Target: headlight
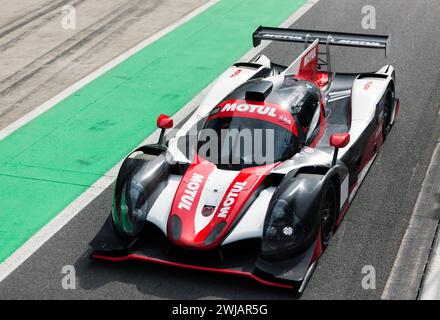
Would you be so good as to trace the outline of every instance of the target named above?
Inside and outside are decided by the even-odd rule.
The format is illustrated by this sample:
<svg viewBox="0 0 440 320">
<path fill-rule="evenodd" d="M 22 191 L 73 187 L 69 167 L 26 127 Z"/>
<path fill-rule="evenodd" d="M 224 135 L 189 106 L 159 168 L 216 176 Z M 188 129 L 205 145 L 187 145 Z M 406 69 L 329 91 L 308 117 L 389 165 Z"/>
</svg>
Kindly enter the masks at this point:
<svg viewBox="0 0 440 320">
<path fill-rule="evenodd" d="M 265 223 L 263 231 L 262 250 L 262 256 L 267 259 L 274 260 L 286 259 L 293 256 L 301 251 L 304 246 L 304 240 L 306 237 L 306 231 L 298 218 L 295 214 L 292 204 L 289 204 L 286 200 L 280 199 L 275 204 Z"/>
<path fill-rule="evenodd" d="M 114 225 L 119 234 L 130 239 L 135 238 L 143 228 L 145 221 L 147 203 L 142 186 L 132 183 L 127 189 L 127 184 L 124 184 L 123 188 L 119 192 L 116 190 L 113 200 L 112 213 Z"/>
<path fill-rule="evenodd" d="M 144 227 L 146 222 L 146 217 L 149 209 L 167 184 L 170 170 L 170 166 L 166 159 L 165 154 L 163 153 L 152 159 L 150 154 L 141 154 L 132 158 L 128 157 L 123 163 L 119 172 L 115 185 L 114 190 L 112 210 L 113 225 L 118 234 L 127 240 L 133 241 L 137 239 Z M 156 147 L 148 145 L 143 147 L 151 150 Z"/>
</svg>

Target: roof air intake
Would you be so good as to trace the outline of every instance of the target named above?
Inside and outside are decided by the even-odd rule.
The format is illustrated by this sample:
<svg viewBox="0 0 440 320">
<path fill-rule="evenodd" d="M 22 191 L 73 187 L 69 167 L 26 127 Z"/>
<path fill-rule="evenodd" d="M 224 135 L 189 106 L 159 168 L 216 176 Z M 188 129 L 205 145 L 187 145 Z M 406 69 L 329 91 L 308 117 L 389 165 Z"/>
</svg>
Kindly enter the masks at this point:
<svg viewBox="0 0 440 320">
<path fill-rule="evenodd" d="M 246 100 L 257 101 L 264 101 L 271 91 L 273 86 L 272 82 L 268 81 L 259 81 L 259 82 L 252 83 L 254 84 L 246 91 L 245 98 Z"/>
</svg>

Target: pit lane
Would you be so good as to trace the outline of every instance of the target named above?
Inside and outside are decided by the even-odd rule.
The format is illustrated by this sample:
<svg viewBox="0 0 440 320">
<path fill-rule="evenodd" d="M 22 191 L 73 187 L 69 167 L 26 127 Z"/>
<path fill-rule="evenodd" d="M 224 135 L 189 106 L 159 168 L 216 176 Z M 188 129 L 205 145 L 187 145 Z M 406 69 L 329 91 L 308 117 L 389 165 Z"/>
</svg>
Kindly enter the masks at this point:
<svg viewBox="0 0 440 320">
<path fill-rule="evenodd" d="M 411 214 L 439 132 L 438 109 L 440 78 L 438 72 L 440 65 L 440 50 L 436 42 L 440 35 L 437 27 L 440 5 L 433 1 L 370 1 L 331 0 L 319 2 L 293 25 L 297 28 L 358 32 L 364 32 L 361 25 L 362 14 L 361 10 L 364 5 L 372 5 L 376 8 L 377 28 L 373 33 L 392 33 L 392 45 L 388 61 L 394 65 L 397 75 L 397 93 L 401 100 L 401 111 L 394 127 L 353 202 L 341 226 L 321 260 L 301 299 L 379 299 L 392 267 Z M 235 299 L 286 299 L 297 298 L 291 292 L 264 287 L 241 279 L 131 262 L 116 264 L 90 261 L 87 243 L 98 231 L 109 211 L 111 200 L 111 189 L 105 191 L 13 273 L 0 284 L 0 298 L 88 299 L 92 298 L 131 299 L 192 299 L 204 298 Z M 375 71 L 387 62 L 380 52 L 365 50 L 332 48 L 333 68 L 343 72 Z M 288 63 L 302 48 L 280 44 L 273 44 L 264 51 L 275 63 Z M 76 266 L 78 283 L 76 290 L 64 290 L 61 286 L 61 267 L 68 264 Z M 375 291 L 362 289 L 362 269 L 366 265 L 375 266 L 377 278 Z"/>
</svg>

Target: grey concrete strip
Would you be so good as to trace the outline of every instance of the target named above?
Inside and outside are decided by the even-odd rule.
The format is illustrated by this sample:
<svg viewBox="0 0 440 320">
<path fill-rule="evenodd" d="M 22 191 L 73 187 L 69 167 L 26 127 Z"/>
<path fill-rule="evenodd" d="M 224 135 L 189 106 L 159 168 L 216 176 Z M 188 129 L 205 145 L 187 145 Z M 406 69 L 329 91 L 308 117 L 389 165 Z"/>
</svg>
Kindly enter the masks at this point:
<svg viewBox="0 0 440 320">
<path fill-rule="evenodd" d="M 425 275 L 418 298 L 421 300 L 440 300 L 440 242 L 439 231 L 440 229 L 438 225 L 435 240 L 431 254 L 429 260 Z"/>
<path fill-rule="evenodd" d="M 115 179 L 123 160 L 122 160 L 112 168 L 102 177 L 76 199 L 18 249 L 0 265 L 0 282 L 4 279 L 27 259 L 66 224 L 76 215 L 85 208 L 106 189 L 108 189 Z M 178 128 L 185 120 L 189 118 L 206 94 L 213 83 L 211 83 L 172 117 L 175 123 L 175 128 Z M 309 0 L 285 21 L 279 27 L 288 27 L 319 1 L 317 0 Z M 257 47 L 252 49 L 241 58 L 242 61 L 248 61 L 248 59 L 258 54 L 269 45 L 269 41 Z M 156 130 L 139 145 L 156 142 L 159 136 L 160 130 Z M 210 3 L 214 4 L 216 0 L 211 0 Z M 2 135 L 0 130 L 0 140 Z M 211 4 L 207 3 L 205 7 Z M 182 18 L 186 21 L 186 17 Z"/>
<path fill-rule="evenodd" d="M 428 262 L 432 246 L 436 233 L 440 216 L 439 208 L 440 200 L 440 145 L 438 142 L 432 156 L 431 162 L 422 185 L 413 213 L 404 237 L 382 296 L 383 299 L 409 299 L 413 300 L 418 298 L 426 266 Z M 424 284 L 425 292 L 433 290 L 432 283 L 436 276 L 435 263 L 431 267 L 429 277 L 425 278 Z M 429 293 L 424 293 L 426 298 Z"/>
<path fill-rule="evenodd" d="M 122 160 L 111 169 L 102 177 L 76 199 L 47 224 L 36 233 L 9 257 L 0 264 L 0 282 L 12 272 L 75 216 L 79 212 L 111 185 L 116 177 L 119 168 L 122 163 Z M 85 84 L 93 76 L 98 76 L 103 73 L 102 69 L 110 68 L 154 41 L 168 32 L 182 24 L 191 18 L 215 3 L 215 0 L 211 0 L 203 6 L 198 8 L 162 30 L 119 56 L 93 73 L 67 89 L 68 93 L 64 91 L 47 102 L 49 106 L 56 104 L 52 100 L 61 99 L 69 95 L 71 90 L 77 90 L 80 86 Z M 207 88 L 173 116 L 177 126 L 192 113 L 196 106 L 201 100 L 207 90 Z M 29 120 L 29 116 L 34 114 L 41 106 L 32 112 L 12 123 L 20 126 L 25 124 Z M 141 145 L 157 141 L 159 134 L 159 130 L 154 131 Z M 4 134 L 11 125 L 5 129 L 0 131 L 0 140 Z"/>
<path fill-rule="evenodd" d="M 432 299 L 440 300 L 440 241 L 439 237 L 440 223 L 440 140 L 439 140 L 435 149 L 431 165 L 427 175 L 432 176 L 429 180 L 430 184 L 428 185 L 430 189 L 429 209 L 429 213 L 433 220 L 433 225 L 437 224 L 432 243 L 431 251 L 427 259 L 428 263 L 425 267 L 425 271 L 418 295 L 418 299 L 425 300 L 434 300 Z M 427 193 L 427 190 L 421 190 Z"/>
<path fill-rule="evenodd" d="M 76 29 L 63 29 L 62 20 L 65 15 L 61 10 L 66 1 L 34 0 L 29 7 L 13 0 L 1 0 L 0 27 L 0 118 L 0 130 L 25 115 L 97 69 L 142 41 L 164 29 L 169 25 L 206 3 L 209 0 L 181 0 L 177 7 L 174 0 L 72 0 L 67 3 L 74 5 L 76 16 Z"/>
<path fill-rule="evenodd" d="M 440 227 L 437 225 L 437 231 L 434 243 L 429 260 L 424 279 L 421 286 L 419 294 L 419 300 L 440 300 L 440 240 L 439 233 Z"/>
</svg>

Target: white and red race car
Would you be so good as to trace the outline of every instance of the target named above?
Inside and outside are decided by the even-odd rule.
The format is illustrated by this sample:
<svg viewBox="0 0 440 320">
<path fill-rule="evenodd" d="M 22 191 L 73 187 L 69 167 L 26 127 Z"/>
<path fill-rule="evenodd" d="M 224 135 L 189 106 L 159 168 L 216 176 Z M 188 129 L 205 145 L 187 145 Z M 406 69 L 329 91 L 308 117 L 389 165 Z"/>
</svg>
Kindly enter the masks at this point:
<svg viewBox="0 0 440 320">
<path fill-rule="evenodd" d="M 288 66 L 277 65 L 262 54 L 252 61 L 236 63 L 220 76 L 195 112 L 168 141 L 164 143 L 164 132 L 173 126 L 171 117 L 160 115 L 157 122 L 162 131 L 158 144 L 142 146 L 131 153 L 122 164 L 115 186 L 112 211 L 102 229 L 92 242 L 93 258 L 115 261 L 134 259 L 193 269 L 245 276 L 267 285 L 302 290 L 315 265 L 347 211 L 349 205 L 391 128 L 399 109 L 399 101 L 396 97 L 394 68 L 388 64 L 375 73 L 352 74 L 332 72 L 330 62 L 329 47 L 333 45 L 386 49 L 389 36 L 384 36 L 260 27 L 253 33 L 254 47 L 264 40 L 299 42 L 306 44 L 306 50 Z M 319 51 L 320 43 L 325 50 Z"/>
</svg>

